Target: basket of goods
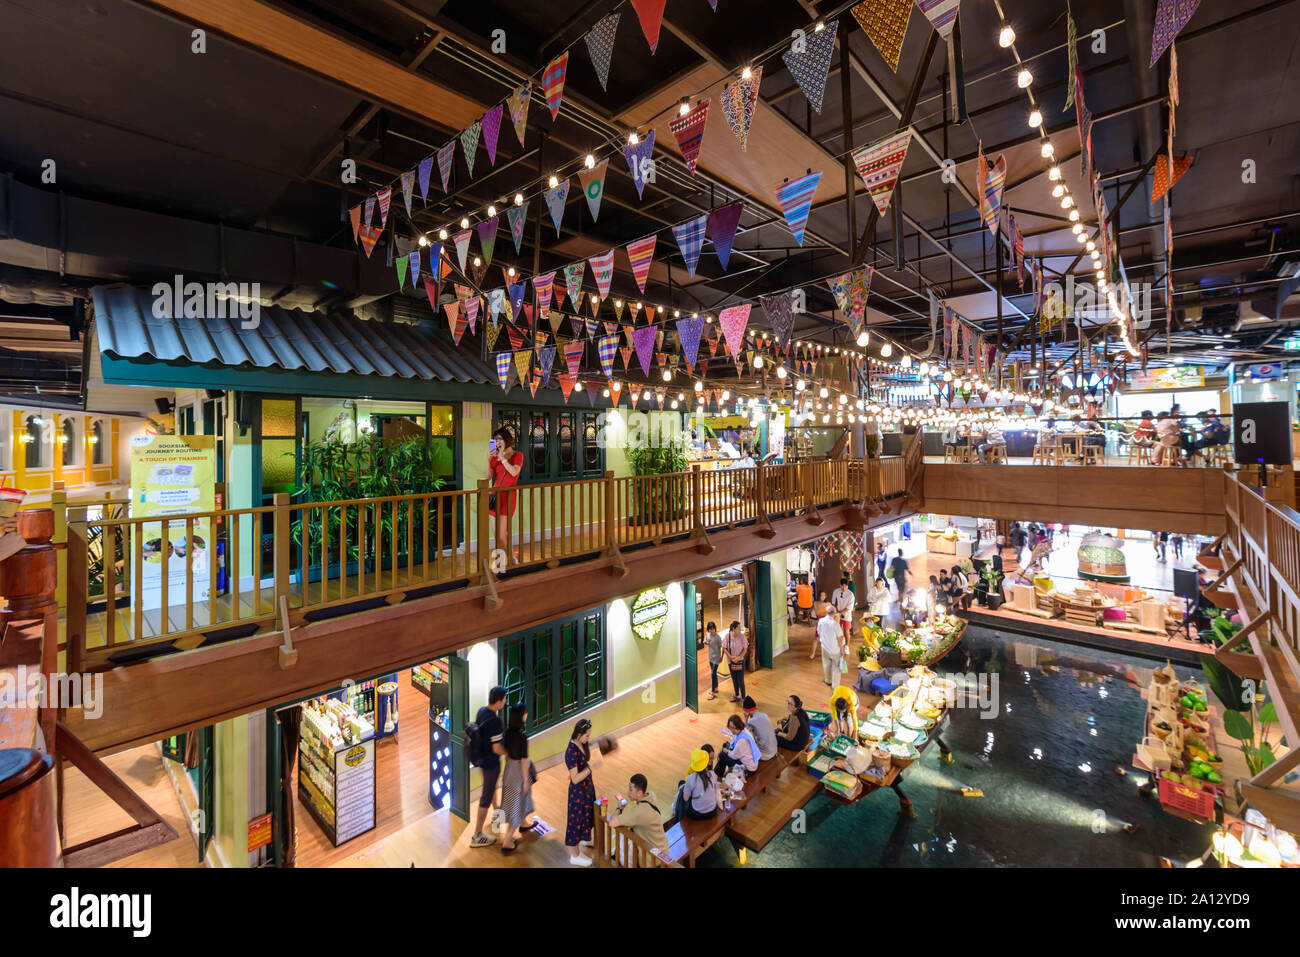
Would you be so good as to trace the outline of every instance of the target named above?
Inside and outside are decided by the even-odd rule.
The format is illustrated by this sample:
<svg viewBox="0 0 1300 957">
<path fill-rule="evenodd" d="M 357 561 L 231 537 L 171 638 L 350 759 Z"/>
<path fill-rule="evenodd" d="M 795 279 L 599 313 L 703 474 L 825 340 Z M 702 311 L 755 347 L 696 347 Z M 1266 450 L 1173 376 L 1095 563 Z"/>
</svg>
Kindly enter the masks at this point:
<svg viewBox="0 0 1300 957">
<path fill-rule="evenodd" d="M 1223 765 L 1223 759 L 1200 744 L 1190 744 L 1187 749 L 1189 756 L 1194 762 L 1198 760 L 1213 771 L 1220 771 Z"/>
<path fill-rule="evenodd" d="M 889 751 L 885 748 L 878 745 L 872 748 L 872 763 L 873 767 L 889 768 L 892 761 L 892 757 Z"/>
<path fill-rule="evenodd" d="M 892 764 L 901 770 L 909 766 L 919 758 L 919 752 L 913 744 L 892 738 L 882 742 L 882 747 L 889 753 Z"/>
<path fill-rule="evenodd" d="M 1151 729 L 1154 736 L 1163 741 L 1169 737 L 1173 730 L 1173 726 L 1168 719 L 1155 714 L 1151 725 Z"/>
<path fill-rule="evenodd" d="M 831 720 L 831 714 L 825 711 L 807 710 L 806 713 L 808 717 L 810 724 L 814 726 L 825 726 L 829 724 Z"/>
<path fill-rule="evenodd" d="M 1154 679 L 1148 687 L 1148 700 L 1151 705 L 1165 707 L 1172 706 L 1176 701 L 1178 697 L 1177 693 L 1178 689 L 1176 683 L 1170 682 L 1160 682 Z"/>
<path fill-rule="evenodd" d="M 924 716 L 917 712 L 910 711 L 905 713 L 900 717 L 900 722 L 904 728 L 919 731 L 927 731 L 934 726 L 936 722 L 934 718 Z"/>
<path fill-rule="evenodd" d="M 825 746 L 826 751 L 837 758 L 843 758 L 848 752 L 848 750 L 854 746 L 854 742 L 848 737 L 844 735 L 839 735 Z"/>
<path fill-rule="evenodd" d="M 1200 783 L 1193 775 L 1179 775 L 1171 771 L 1160 773 L 1158 795 L 1163 806 L 1203 819 L 1213 819 L 1215 804 L 1215 792 L 1200 787 Z"/>
<path fill-rule="evenodd" d="M 1137 747 L 1137 755 L 1140 761 L 1148 768 L 1154 771 L 1165 771 L 1171 768 L 1171 758 L 1165 746 L 1164 740 L 1154 735 L 1147 735 Z"/>
<path fill-rule="evenodd" d="M 822 753 L 817 755 L 807 763 L 808 772 L 815 777 L 821 778 L 833 768 L 836 759 L 832 756 L 826 753 Z"/>
</svg>

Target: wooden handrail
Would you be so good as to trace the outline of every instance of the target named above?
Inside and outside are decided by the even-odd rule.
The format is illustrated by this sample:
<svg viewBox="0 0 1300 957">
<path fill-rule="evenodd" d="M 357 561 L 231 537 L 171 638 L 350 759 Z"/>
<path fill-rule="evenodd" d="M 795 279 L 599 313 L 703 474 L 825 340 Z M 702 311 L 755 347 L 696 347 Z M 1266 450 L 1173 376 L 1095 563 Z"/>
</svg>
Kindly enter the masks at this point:
<svg viewBox="0 0 1300 957">
<path fill-rule="evenodd" d="M 597 867 L 639 868 L 661 868 L 680 867 L 683 865 L 662 859 L 650 845 L 626 827 L 612 827 L 606 813 L 607 807 L 598 801 L 593 806 L 593 860 Z"/>
</svg>

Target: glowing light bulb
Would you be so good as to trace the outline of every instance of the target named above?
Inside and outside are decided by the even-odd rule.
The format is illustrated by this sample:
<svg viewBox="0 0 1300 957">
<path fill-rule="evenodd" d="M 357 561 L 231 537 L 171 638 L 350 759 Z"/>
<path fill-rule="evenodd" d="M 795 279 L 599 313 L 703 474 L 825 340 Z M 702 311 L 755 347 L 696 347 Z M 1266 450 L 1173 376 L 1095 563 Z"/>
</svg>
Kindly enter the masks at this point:
<svg viewBox="0 0 1300 957">
<path fill-rule="evenodd" d="M 524 199 L 522 193 L 517 192 L 514 197 L 514 206 L 522 206 Z"/>
<path fill-rule="evenodd" d="M 696 380 L 694 384 L 694 391 L 699 392 L 703 392 L 703 384 L 701 380 Z"/>
<path fill-rule="evenodd" d="M 764 362 L 763 357 L 760 355 L 755 357 L 753 364 L 755 369 L 762 369 Z"/>
<path fill-rule="evenodd" d="M 1028 116 L 1028 124 L 1030 128 L 1035 129 L 1039 128 L 1042 123 L 1042 115 L 1040 110 L 1034 108 Z"/>
<path fill-rule="evenodd" d="M 806 382 L 802 379 L 797 379 L 795 386 L 796 390 L 801 392 L 806 390 Z"/>
<path fill-rule="evenodd" d="M 1017 84 L 1019 88 L 1024 89 L 1030 86 L 1033 80 L 1032 73 L 1027 69 L 1021 69 L 1017 76 Z"/>
<path fill-rule="evenodd" d="M 427 236 L 422 234 L 419 238 L 418 242 L 421 247 L 424 247 L 428 245 L 428 240 Z"/>
<path fill-rule="evenodd" d="M 776 373 L 778 378 L 784 380 L 788 374 L 787 370 L 783 364 L 777 367 Z"/>
<path fill-rule="evenodd" d="M 663 381 L 667 382 L 671 381 L 671 373 L 669 370 L 665 369 L 662 375 Z"/>
<path fill-rule="evenodd" d="M 477 268 L 477 267 L 481 266 L 481 257 L 476 256 L 473 261 L 473 266 Z"/>
<path fill-rule="evenodd" d="M 552 189 L 557 188 L 559 181 L 557 175 L 551 174 L 548 179 L 548 186 Z"/>
<path fill-rule="evenodd" d="M 1060 180 L 1062 176 L 1059 166 L 1053 165 L 1049 170 L 1049 178 L 1051 181 L 1056 182 Z"/>
<path fill-rule="evenodd" d="M 1043 158 L 1052 158 L 1054 155 L 1054 148 L 1050 141 L 1043 141 L 1041 148 L 1041 154 Z"/>
<path fill-rule="evenodd" d="M 741 77 L 743 80 L 747 80 L 751 79 L 752 75 L 751 67 L 747 66 L 742 69 Z"/>
<path fill-rule="evenodd" d="M 892 346 L 888 343 L 884 343 L 881 347 L 880 353 L 882 358 L 889 358 L 892 354 Z"/>
<path fill-rule="evenodd" d="M 461 229 L 467 229 L 470 225 L 467 217 L 462 217 L 460 224 Z"/>
<path fill-rule="evenodd" d="M 1063 197 L 1065 191 L 1062 185 L 1058 184 L 1053 188 L 1052 192 L 1052 196 L 1059 199 L 1062 195 Z"/>
<path fill-rule="evenodd" d="M 1000 29 L 998 40 L 999 46 L 1003 48 L 1008 48 L 1015 42 L 1015 32 L 1009 24 L 1003 23 Z"/>
<path fill-rule="evenodd" d="M 448 234 L 446 228 L 439 229 L 439 239 L 444 241 L 448 238 Z"/>
<path fill-rule="evenodd" d="M 863 329 L 857 337 L 856 342 L 858 346 L 863 347 L 869 343 L 869 333 Z"/>
<path fill-rule="evenodd" d="M 514 267 L 510 266 L 507 271 L 508 276 L 513 277 L 516 275 L 516 271 Z"/>
<path fill-rule="evenodd" d="M 683 98 L 679 107 L 679 115 L 684 116 L 690 112 L 690 107 L 687 99 Z"/>
<path fill-rule="evenodd" d="M 629 133 L 628 140 L 629 145 L 637 145 L 639 142 L 639 135 L 634 131 Z"/>
<path fill-rule="evenodd" d="M 497 215 L 497 211 L 495 205 L 489 204 L 487 208 L 488 217 L 491 218 Z"/>
<path fill-rule="evenodd" d="M 586 168 L 590 169 L 594 168 L 596 164 L 596 160 L 594 156 L 590 153 L 586 156 L 584 161 Z"/>
</svg>

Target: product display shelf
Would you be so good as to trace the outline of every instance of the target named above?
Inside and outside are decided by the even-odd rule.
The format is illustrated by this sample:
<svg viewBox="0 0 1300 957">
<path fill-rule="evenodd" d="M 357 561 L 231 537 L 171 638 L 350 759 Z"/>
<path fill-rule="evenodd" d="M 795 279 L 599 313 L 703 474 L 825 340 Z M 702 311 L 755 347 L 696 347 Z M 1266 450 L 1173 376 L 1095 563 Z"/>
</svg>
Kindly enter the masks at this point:
<svg viewBox="0 0 1300 957">
<path fill-rule="evenodd" d="M 375 792 L 374 730 L 365 724 L 360 740 L 336 745 L 331 738 L 328 717 L 305 707 L 299 735 L 299 798 L 335 847 L 374 828 L 376 819 Z"/>
</svg>

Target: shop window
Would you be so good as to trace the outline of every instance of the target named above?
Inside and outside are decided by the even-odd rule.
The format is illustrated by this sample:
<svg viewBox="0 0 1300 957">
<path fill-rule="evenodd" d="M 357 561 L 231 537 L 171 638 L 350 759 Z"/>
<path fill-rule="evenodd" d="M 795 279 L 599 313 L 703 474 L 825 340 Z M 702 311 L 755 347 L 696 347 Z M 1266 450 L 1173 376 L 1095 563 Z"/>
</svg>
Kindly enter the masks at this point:
<svg viewBox="0 0 1300 957">
<path fill-rule="evenodd" d="M 102 421 L 97 420 L 92 423 L 90 438 L 92 449 L 92 465 L 99 466 L 107 464 L 107 449 L 104 426 Z"/>
<path fill-rule="evenodd" d="M 77 449 L 77 434 L 74 420 L 70 418 L 63 418 L 61 425 L 60 435 L 61 441 L 61 466 L 65 468 L 75 466 L 78 460 Z"/>
<path fill-rule="evenodd" d="M 25 421 L 25 430 L 23 436 L 25 469 L 30 470 L 43 468 L 43 420 L 38 416 L 28 416 Z"/>
<path fill-rule="evenodd" d="M 532 734 L 552 726 L 604 699 L 605 671 L 605 650 L 603 610 L 592 610 L 503 638 L 499 642 L 500 683 L 506 689 L 508 706 L 523 703 L 528 709 L 527 733 Z"/>
<path fill-rule="evenodd" d="M 599 447 L 599 413 L 562 410 L 497 408 L 497 427 L 508 427 L 516 437 L 516 447 L 525 454 L 525 468 L 520 477 L 521 483 L 576 479 L 602 475 L 604 470 L 604 450 Z"/>
</svg>

